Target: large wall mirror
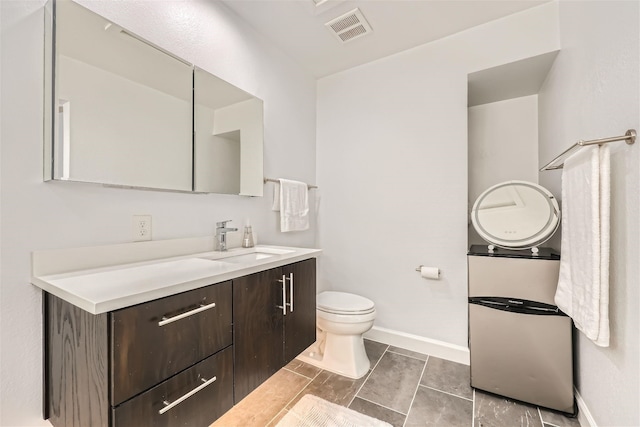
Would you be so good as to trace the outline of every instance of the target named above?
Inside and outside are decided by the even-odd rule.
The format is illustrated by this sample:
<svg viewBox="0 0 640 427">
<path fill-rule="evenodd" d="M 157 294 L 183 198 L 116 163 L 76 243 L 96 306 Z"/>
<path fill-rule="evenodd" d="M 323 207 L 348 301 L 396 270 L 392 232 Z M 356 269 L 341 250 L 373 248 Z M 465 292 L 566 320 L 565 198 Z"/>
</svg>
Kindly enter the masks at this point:
<svg viewBox="0 0 640 427">
<path fill-rule="evenodd" d="M 44 23 L 47 34 L 47 81 L 45 85 L 47 110 L 45 124 L 52 134 L 45 139 L 45 179 L 88 182 L 120 186 L 179 191 L 211 192 L 255 196 L 262 196 L 262 149 L 263 143 L 262 102 L 234 86 L 153 45 L 118 25 L 70 0 L 53 0 L 46 8 L 52 10 L 50 22 Z"/>
</svg>

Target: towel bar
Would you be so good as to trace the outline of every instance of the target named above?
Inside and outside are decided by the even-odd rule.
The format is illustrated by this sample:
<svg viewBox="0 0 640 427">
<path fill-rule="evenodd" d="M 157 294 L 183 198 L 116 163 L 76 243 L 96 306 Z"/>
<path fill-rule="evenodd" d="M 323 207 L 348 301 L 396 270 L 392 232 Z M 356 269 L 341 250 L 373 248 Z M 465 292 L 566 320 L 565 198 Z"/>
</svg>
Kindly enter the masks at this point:
<svg viewBox="0 0 640 427">
<path fill-rule="evenodd" d="M 279 183 L 279 180 L 275 179 L 267 178 L 265 177 L 263 180 L 264 183 L 270 182 Z M 306 184 L 309 189 L 316 189 L 319 188 L 315 185 Z"/>
<path fill-rule="evenodd" d="M 555 166 L 551 166 L 555 163 L 561 158 L 578 147 L 598 144 L 599 145 L 611 142 L 625 140 L 627 144 L 632 145 L 635 141 L 636 137 L 636 133 L 635 129 L 630 129 L 622 136 L 613 137 L 586 141 L 582 140 L 575 143 L 540 169 L 538 171 L 543 171 L 560 169 L 563 167 L 563 163 Z"/>
</svg>

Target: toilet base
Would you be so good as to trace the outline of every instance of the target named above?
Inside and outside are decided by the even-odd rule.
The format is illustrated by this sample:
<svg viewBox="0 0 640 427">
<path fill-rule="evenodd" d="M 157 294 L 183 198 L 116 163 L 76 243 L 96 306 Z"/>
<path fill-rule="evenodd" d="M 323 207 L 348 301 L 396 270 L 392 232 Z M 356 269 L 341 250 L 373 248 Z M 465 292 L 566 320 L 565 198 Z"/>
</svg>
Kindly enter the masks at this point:
<svg viewBox="0 0 640 427">
<path fill-rule="evenodd" d="M 323 349 L 318 343 L 322 341 L 320 335 L 317 342 L 312 345 L 296 358 L 297 359 L 328 371 L 353 379 L 358 379 L 366 375 L 370 367 L 370 361 L 366 354 L 362 335 L 340 335 L 327 333 L 326 335 Z"/>
</svg>

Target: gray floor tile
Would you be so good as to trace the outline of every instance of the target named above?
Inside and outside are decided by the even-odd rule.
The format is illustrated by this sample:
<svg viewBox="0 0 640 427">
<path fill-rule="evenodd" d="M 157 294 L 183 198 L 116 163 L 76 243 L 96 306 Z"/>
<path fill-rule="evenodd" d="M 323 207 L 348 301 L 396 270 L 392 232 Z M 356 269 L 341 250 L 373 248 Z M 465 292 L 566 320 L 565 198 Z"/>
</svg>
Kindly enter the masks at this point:
<svg viewBox="0 0 640 427">
<path fill-rule="evenodd" d="M 358 393 L 358 397 L 362 398 L 405 414 L 408 412 L 414 394 L 422 373 L 425 362 L 395 353 L 387 352 L 386 351 L 362 388 Z"/>
<path fill-rule="evenodd" d="M 404 423 L 406 416 L 400 413 L 365 400 L 356 397 L 349 406 L 349 408 L 366 415 L 386 422 L 395 427 L 402 427 Z"/>
<path fill-rule="evenodd" d="M 383 344 L 372 340 L 365 339 L 364 342 L 366 352 L 369 359 L 371 363 L 371 368 L 373 368 L 382 356 L 383 354 L 389 346 L 387 344 Z"/>
<path fill-rule="evenodd" d="M 476 390 L 475 395 L 475 402 L 474 427 L 542 427 L 542 423 L 537 408 L 532 406 L 518 403 L 508 399 L 480 392 Z"/>
<path fill-rule="evenodd" d="M 557 427 L 580 427 L 580 424 L 577 418 L 565 416 L 561 414 L 540 408 L 540 412 L 542 417 L 542 420 L 545 425 L 549 425 Z"/>
<path fill-rule="evenodd" d="M 462 398 L 420 386 L 417 390 L 413 404 L 406 420 L 405 427 L 430 426 L 438 426 L 455 427 L 460 426 L 467 427 L 472 424 L 473 402 Z"/>
<path fill-rule="evenodd" d="M 429 387 L 469 399 L 473 399 L 473 390 L 470 385 L 470 373 L 469 366 L 430 356 L 426 365 L 425 371 L 421 380 L 420 384 Z"/>
<path fill-rule="evenodd" d="M 424 361 L 426 361 L 429 356 L 425 354 L 408 350 L 402 348 L 390 346 L 388 350 L 389 351 L 409 356 Z"/>
<path fill-rule="evenodd" d="M 305 394 L 311 394 L 333 403 L 343 406 L 347 406 L 351 401 L 366 379 L 366 375 L 360 379 L 355 380 L 323 370 L 287 405 L 287 409 L 293 407 Z"/>
</svg>

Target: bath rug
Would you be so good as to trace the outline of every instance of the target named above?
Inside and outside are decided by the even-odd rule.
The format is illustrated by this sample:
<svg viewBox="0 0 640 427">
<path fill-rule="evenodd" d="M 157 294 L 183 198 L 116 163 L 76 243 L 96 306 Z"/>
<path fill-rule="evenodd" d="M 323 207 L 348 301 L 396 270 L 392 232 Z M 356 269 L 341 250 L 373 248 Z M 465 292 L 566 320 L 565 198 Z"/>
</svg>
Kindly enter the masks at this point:
<svg viewBox="0 0 640 427">
<path fill-rule="evenodd" d="M 332 403 L 313 395 L 307 394 L 300 399 L 279 422 L 276 427 L 392 427 L 390 424 L 341 406 Z"/>
</svg>

